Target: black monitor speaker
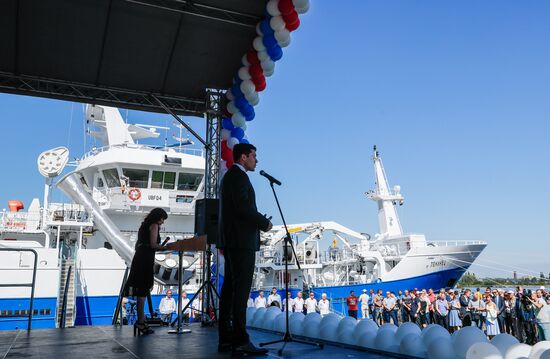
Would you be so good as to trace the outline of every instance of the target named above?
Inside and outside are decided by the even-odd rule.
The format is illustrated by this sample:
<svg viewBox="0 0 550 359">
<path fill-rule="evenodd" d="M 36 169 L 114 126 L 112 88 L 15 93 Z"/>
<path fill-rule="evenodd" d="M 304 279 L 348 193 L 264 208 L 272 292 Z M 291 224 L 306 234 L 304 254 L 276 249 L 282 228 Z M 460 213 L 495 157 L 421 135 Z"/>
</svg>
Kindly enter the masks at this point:
<svg viewBox="0 0 550 359">
<path fill-rule="evenodd" d="M 219 199 L 202 199 L 196 201 L 195 208 L 195 233 L 199 235 L 207 234 L 207 244 L 214 244 L 218 243 L 219 233 L 218 225 L 219 221 Z"/>
</svg>

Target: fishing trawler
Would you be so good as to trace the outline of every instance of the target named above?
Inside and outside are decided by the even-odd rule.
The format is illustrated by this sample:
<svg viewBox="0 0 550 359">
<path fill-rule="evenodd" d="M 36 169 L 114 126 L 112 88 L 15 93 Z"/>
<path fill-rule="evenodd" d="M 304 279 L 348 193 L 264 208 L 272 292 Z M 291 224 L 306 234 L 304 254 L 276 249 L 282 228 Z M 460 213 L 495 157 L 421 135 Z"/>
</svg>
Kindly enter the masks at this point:
<svg viewBox="0 0 550 359">
<path fill-rule="evenodd" d="M 171 241 L 191 237 L 194 232 L 195 201 L 203 196 L 205 159 L 201 150 L 187 149 L 181 141 L 177 147 L 157 147 L 138 144 L 139 140 L 158 137 L 160 127 L 126 123 L 116 108 L 87 105 L 85 115 L 90 134 L 102 143 L 102 147 L 95 147 L 74 162 L 75 169 L 59 178 L 68 161 L 68 149 L 61 147 L 43 152 L 38 159 L 39 172 L 46 178 L 43 205 L 35 197 L 26 212 L 22 211 L 23 205 L 20 201 L 10 201 L 10 210 L 2 212 L 0 218 L 0 284 L 28 284 L 32 282 L 35 252 L 37 256 L 32 328 L 64 326 L 107 324 L 111 323 L 127 266 L 131 263 L 138 228 L 146 213 L 156 207 L 163 207 L 170 217 L 161 228 L 161 238 L 171 237 Z M 27 328 L 26 317 L 29 313 L 30 287 L 0 287 L 0 329 Z M 165 287 L 177 285 L 178 276 L 178 256 L 172 253 L 158 253 L 155 258 L 156 293 L 160 294 Z M 183 256 L 183 287 L 192 291 L 198 286 L 201 268 L 199 254 Z M 50 192 L 56 187 L 69 196 L 73 203 L 49 203 Z M 28 251 L 1 251 L 14 248 Z M 160 299 L 153 295 L 154 302 Z"/>
<path fill-rule="evenodd" d="M 285 229 L 278 225 L 262 236 L 263 246 L 258 255 L 253 285 L 255 291 L 274 288 L 284 288 L 287 279 L 292 292 L 303 291 L 312 291 L 318 295 L 325 292 L 332 303 L 332 311 L 344 314 L 346 310 L 345 299 L 353 289 L 358 295 L 364 289 L 371 290 L 395 291 L 416 288 L 452 288 L 487 245 L 483 241 L 427 241 L 423 234 L 406 234 L 402 229 L 396 208 L 404 204 L 404 198 L 398 185 L 390 188 L 379 152 L 374 146 L 373 158 L 375 179 L 375 188 L 365 193 L 368 198 L 377 203 L 379 232 L 372 237 L 367 234 L 359 233 L 334 222 L 314 222 L 289 225 L 289 232 L 293 237 L 296 258 L 290 252 L 285 254 L 289 260 L 289 277 L 284 276 L 285 255 L 284 246 Z"/>
</svg>

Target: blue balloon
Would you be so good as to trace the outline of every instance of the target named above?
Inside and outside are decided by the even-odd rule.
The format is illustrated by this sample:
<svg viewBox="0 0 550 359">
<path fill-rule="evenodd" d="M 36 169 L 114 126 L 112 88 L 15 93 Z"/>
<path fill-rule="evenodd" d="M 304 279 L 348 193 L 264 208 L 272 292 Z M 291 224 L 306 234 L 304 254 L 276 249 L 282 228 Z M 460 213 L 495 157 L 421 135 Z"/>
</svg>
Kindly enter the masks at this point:
<svg viewBox="0 0 550 359">
<path fill-rule="evenodd" d="M 234 84 L 231 88 L 232 94 L 233 94 L 235 98 L 241 97 L 244 98 L 244 94 L 242 92 L 240 88 L 240 83 L 238 84 Z"/>
<path fill-rule="evenodd" d="M 229 118 L 223 118 L 222 121 L 222 127 L 225 129 L 230 130 L 232 130 L 236 127 L 233 124 L 231 119 Z"/>
<path fill-rule="evenodd" d="M 283 53 L 282 48 L 278 45 L 277 44 L 273 47 L 269 48 L 267 48 L 267 52 L 271 59 L 275 62 L 281 59 L 283 55 Z"/>
<path fill-rule="evenodd" d="M 274 46 L 278 46 L 277 40 L 275 38 L 273 34 L 269 34 L 271 35 L 264 35 L 262 39 L 262 41 L 264 45 L 267 49 L 273 48 Z"/>
<path fill-rule="evenodd" d="M 248 113 L 247 114 L 243 114 L 245 117 L 246 121 L 252 121 L 255 117 L 255 112 L 252 106 L 251 107 L 251 111 Z"/>
<path fill-rule="evenodd" d="M 231 132 L 231 136 L 238 139 L 240 141 L 243 139 L 244 135 L 244 131 L 243 129 L 239 127 L 235 127 Z"/>
<path fill-rule="evenodd" d="M 233 80 L 233 84 L 234 84 L 241 85 L 239 84 L 243 81 L 242 80 L 238 75 L 238 72 L 234 77 Z"/>
<path fill-rule="evenodd" d="M 242 97 L 235 97 L 234 102 L 235 106 L 244 114 L 244 109 L 248 106 L 250 106 L 246 98 Z"/>
<path fill-rule="evenodd" d="M 244 138 L 240 140 L 240 143 L 245 144 L 249 144 L 250 143 L 246 138 L 245 140 Z"/>
<path fill-rule="evenodd" d="M 274 30 L 272 29 L 270 25 L 269 20 L 262 20 L 259 25 L 260 29 L 264 36 L 268 35 L 272 35 L 274 34 Z"/>
</svg>

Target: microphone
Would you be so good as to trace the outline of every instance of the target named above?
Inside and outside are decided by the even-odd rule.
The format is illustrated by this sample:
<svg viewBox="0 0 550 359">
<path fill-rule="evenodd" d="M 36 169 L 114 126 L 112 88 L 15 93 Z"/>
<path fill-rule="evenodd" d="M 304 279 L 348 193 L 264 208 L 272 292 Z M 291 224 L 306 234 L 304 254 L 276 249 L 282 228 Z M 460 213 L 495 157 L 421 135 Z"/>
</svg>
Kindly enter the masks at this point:
<svg viewBox="0 0 550 359">
<path fill-rule="evenodd" d="M 268 179 L 271 183 L 274 183 L 280 186 L 281 186 L 281 182 L 275 178 L 264 171 L 262 170 L 261 169 L 259 173 L 262 177 L 263 176 Z"/>
</svg>

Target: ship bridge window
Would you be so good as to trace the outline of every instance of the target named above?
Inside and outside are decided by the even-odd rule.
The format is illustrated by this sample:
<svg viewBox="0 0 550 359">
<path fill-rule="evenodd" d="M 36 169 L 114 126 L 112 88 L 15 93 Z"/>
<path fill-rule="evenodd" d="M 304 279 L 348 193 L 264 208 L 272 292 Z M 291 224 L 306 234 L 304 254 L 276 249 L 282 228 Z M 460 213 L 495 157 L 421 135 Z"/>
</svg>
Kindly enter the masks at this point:
<svg viewBox="0 0 550 359">
<path fill-rule="evenodd" d="M 151 188 L 158 188 L 169 189 L 173 190 L 175 186 L 176 173 L 174 172 L 153 171 L 152 174 Z"/>
<path fill-rule="evenodd" d="M 203 175 L 201 174 L 183 173 L 179 173 L 178 184 L 177 190 L 183 190 L 196 191 L 198 188 L 202 180 Z"/>
<path fill-rule="evenodd" d="M 110 169 L 106 169 L 102 171 L 107 185 L 109 188 L 120 187 L 121 185 L 117 169 L 116 168 L 112 168 Z"/>
<path fill-rule="evenodd" d="M 123 175 L 128 178 L 130 187 L 144 188 L 148 188 L 149 170 L 122 168 Z"/>
</svg>

